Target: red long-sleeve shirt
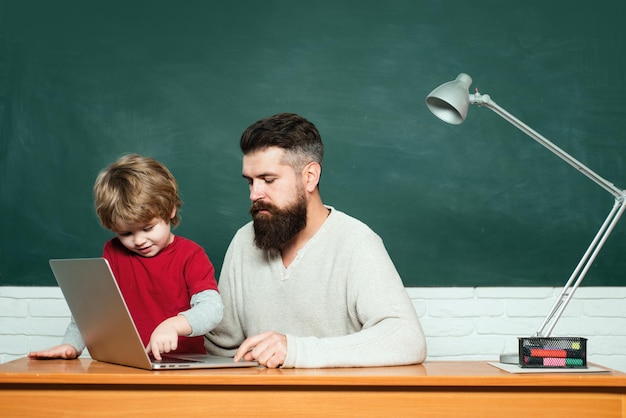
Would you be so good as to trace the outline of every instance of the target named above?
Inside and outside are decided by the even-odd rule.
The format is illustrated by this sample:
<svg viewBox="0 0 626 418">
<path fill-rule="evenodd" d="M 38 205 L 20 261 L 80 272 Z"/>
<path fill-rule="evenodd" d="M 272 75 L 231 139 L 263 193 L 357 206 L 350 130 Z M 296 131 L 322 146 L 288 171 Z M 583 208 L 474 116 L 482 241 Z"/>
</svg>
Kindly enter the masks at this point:
<svg viewBox="0 0 626 418">
<path fill-rule="evenodd" d="M 156 326 L 166 319 L 189 309 L 191 297 L 195 294 L 207 290 L 217 290 L 217 284 L 214 273 L 214 267 L 203 249 L 196 243 L 183 237 L 175 236 L 174 241 L 154 257 L 143 257 L 126 249 L 116 237 L 105 243 L 103 256 L 110 264 L 124 298 L 144 345 L 148 344 L 151 335 Z M 205 353 L 203 336 L 179 338 L 177 353 Z"/>
</svg>

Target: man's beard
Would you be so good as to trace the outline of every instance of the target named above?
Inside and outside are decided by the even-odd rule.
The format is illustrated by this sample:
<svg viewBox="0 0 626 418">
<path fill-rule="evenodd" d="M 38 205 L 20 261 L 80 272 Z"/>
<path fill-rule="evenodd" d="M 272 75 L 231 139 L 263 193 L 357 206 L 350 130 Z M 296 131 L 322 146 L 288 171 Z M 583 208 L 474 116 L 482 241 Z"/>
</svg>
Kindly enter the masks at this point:
<svg viewBox="0 0 626 418">
<path fill-rule="evenodd" d="M 280 250 L 300 232 L 305 228 L 306 222 L 307 208 L 305 194 L 300 192 L 294 202 L 283 209 L 279 209 L 273 205 L 259 201 L 253 202 L 250 211 L 253 218 L 253 223 L 255 234 L 254 241 L 256 246 L 261 249 L 267 250 L 271 249 Z M 261 209 L 270 212 L 261 214 L 257 212 Z"/>
</svg>

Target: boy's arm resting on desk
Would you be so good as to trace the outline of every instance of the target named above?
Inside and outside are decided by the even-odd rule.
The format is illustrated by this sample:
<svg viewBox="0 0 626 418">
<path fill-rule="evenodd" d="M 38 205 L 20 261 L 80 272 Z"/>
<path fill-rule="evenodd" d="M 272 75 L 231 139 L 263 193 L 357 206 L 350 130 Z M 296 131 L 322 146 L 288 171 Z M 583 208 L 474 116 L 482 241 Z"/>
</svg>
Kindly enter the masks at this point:
<svg viewBox="0 0 626 418">
<path fill-rule="evenodd" d="M 79 354 L 75 347 L 69 344 L 62 344 L 57 346 L 51 347 L 43 350 L 30 352 L 28 353 L 28 357 L 32 359 L 64 359 L 69 360 L 76 359 L 79 355 Z"/>
<path fill-rule="evenodd" d="M 73 359 L 80 356 L 85 347 L 85 344 L 75 322 L 73 317 L 72 317 L 62 341 L 62 344 L 42 350 L 31 352 L 27 355 L 31 358 L 54 358 Z"/>
</svg>

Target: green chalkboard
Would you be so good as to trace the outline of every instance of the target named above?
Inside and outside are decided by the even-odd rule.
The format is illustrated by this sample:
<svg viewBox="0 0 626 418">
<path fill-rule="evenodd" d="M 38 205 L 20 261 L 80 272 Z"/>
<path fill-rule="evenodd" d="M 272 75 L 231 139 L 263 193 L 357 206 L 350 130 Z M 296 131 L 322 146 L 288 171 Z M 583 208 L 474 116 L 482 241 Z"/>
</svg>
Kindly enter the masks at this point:
<svg viewBox="0 0 626 418">
<path fill-rule="evenodd" d="M 176 232 L 203 245 L 219 271 L 228 244 L 236 229 L 249 220 L 247 184 L 241 178 L 240 133 L 260 117 L 280 112 L 298 112 L 318 125 L 327 147 L 321 190 L 325 202 L 366 222 L 381 235 L 407 286 L 562 286 L 612 206 L 613 197 L 489 110 L 473 107 L 463 126 L 445 125 L 428 112 L 423 99 L 434 87 L 466 71 L 480 91 L 615 184 L 626 188 L 626 150 L 624 128 L 626 113 L 626 3 L 569 0 L 504 2 L 497 0 L 456 1 L 370 0 L 305 2 L 299 1 L 23 1 L 0 0 L 0 284 L 5 285 L 55 285 L 47 263 L 48 258 L 98 256 L 110 234 L 100 226 L 92 208 L 91 188 L 97 172 L 124 153 L 135 152 L 155 157 L 167 164 L 180 183 L 183 201 L 182 222 Z M 626 286 L 626 219 L 612 234 L 586 279 L 585 285 Z"/>
</svg>

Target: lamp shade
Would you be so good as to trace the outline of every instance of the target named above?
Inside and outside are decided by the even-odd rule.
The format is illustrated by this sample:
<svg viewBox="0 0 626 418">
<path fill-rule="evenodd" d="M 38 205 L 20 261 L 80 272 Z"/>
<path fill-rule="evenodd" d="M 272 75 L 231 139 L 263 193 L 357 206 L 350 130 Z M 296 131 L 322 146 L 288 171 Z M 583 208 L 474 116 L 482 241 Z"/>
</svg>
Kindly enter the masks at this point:
<svg viewBox="0 0 626 418">
<path fill-rule="evenodd" d="M 455 80 L 445 83 L 436 88 L 427 96 L 426 101 L 427 106 L 433 114 L 445 122 L 457 125 L 462 123 L 466 116 L 470 102 L 469 89 L 472 83 L 472 78 L 464 73 L 460 73 Z"/>
</svg>

